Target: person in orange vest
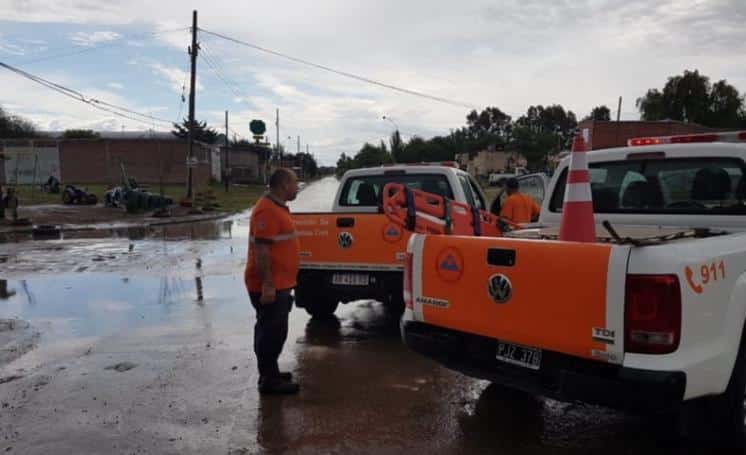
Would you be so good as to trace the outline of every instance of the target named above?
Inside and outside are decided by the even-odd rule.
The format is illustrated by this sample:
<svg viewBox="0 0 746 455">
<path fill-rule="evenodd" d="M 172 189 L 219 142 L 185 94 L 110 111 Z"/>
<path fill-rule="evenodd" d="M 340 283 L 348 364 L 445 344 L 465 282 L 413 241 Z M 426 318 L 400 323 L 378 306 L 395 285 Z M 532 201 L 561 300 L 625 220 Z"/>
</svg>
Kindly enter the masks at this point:
<svg viewBox="0 0 746 455">
<path fill-rule="evenodd" d="M 291 292 L 296 285 L 299 266 L 299 245 L 293 221 L 286 203 L 295 199 L 298 191 L 298 180 L 294 172 L 280 167 L 271 176 L 269 182 L 269 192 L 262 197 L 253 208 L 250 219 L 248 255 L 244 278 L 251 302 L 256 311 L 256 320 L 254 334 L 254 349 L 257 359 L 259 374 L 258 388 L 261 394 L 292 394 L 299 392 L 299 385 L 292 380 L 292 373 L 279 371 L 278 360 L 287 337 L 289 313 L 293 302 Z"/>
<path fill-rule="evenodd" d="M 508 195 L 500 211 L 500 217 L 504 218 L 515 223 L 528 223 L 537 219 L 540 212 L 540 208 L 533 198 L 519 191 L 519 184 L 516 178 L 509 178 L 506 183 L 506 191 Z"/>
</svg>

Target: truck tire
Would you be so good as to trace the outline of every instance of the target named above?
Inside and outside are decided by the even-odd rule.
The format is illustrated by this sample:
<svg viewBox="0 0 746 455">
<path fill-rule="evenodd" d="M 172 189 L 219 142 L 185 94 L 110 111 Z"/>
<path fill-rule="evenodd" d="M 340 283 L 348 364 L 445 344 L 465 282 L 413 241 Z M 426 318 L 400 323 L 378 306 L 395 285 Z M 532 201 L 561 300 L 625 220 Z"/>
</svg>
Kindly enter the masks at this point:
<svg viewBox="0 0 746 455">
<path fill-rule="evenodd" d="M 326 319 L 332 317 L 338 305 L 339 301 L 335 298 L 326 296 L 316 298 L 313 302 L 309 302 L 305 307 L 308 314 L 317 319 Z"/>
<path fill-rule="evenodd" d="M 727 387 L 725 391 L 722 395 L 709 398 L 714 417 L 711 421 L 717 423 L 727 437 L 742 440 L 746 433 L 746 340 L 742 333 L 739 349 L 732 373 Z"/>
</svg>

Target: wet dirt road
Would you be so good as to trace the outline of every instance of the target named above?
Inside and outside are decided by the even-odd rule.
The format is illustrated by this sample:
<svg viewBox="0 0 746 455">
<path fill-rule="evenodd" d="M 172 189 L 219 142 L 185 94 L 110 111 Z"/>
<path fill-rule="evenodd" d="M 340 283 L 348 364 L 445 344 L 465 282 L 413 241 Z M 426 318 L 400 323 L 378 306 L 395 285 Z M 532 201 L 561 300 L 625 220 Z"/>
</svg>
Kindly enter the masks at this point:
<svg viewBox="0 0 746 455">
<path fill-rule="evenodd" d="M 298 308 L 292 312 L 290 333 L 280 366 L 293 372 L 303 387 L 299 396 L 260 398 L 256 389 L 257 374 L 251 349 L 254 315 L 241 281 L 247 241 L 246 215 L 229 220 L 192 226 L 172 226 L 158 230 L 111 232 L 109 237 L 0 244 L 0 319 L 19 318 L 12 328 L 0 324 L 0 416 L 0 453 L 51 454 L 155 453 L 159 454 L 348 453 L 597 453 L 632 453 L 687 452 L 685 443 L 670 437 L 659 419 L 637 417 L 585 405 L 560 403 L 504 389 L 454 373 L 408 351 L 398 339 L 397 315 L 388 313 L 377 302 L 361 301 L 339 307 L 336 321 L 314 321 Z M 337 183 L 328 178 L 307 187 L 292 206 L 294 210 L 327 210 Z"/>
</svg>

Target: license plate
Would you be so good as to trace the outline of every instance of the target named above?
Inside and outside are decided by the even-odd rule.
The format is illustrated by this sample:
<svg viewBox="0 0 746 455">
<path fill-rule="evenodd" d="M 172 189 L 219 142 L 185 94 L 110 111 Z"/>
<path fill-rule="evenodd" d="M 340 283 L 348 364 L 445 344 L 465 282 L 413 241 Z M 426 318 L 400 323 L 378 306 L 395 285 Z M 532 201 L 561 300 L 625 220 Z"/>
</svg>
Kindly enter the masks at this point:
<svg viewBox="0 0 746 455">
<path fill-rule="evenodd" d="M 496 358 L 500 361 L 527 368 L 534 370 L 538 370 L 540 368 L 542 352 L 540 349 L 510 343 L 498 342 Z"/>
<path fill-rule="evenodd" d="M 337 285 L 362 286 L 369 286 L 369 275 L 365 274 L 338 273 L 337 273 L 332 275 L 332 284 Z"/>
</svg>

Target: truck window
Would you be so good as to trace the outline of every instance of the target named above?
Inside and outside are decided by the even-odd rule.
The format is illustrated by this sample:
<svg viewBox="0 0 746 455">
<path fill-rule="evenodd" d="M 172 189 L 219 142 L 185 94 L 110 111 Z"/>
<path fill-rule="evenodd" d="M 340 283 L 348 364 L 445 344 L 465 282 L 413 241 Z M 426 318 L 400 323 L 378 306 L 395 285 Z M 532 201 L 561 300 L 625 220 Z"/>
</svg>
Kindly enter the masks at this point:
<svg viewBox="0 0 746 455">
<path fill-rule="evenodd" d="M 519 178 L 519 191 L 532 197 L 537 203 L 537 204 L 541 205 L 544 199 L 544 195 L 545 189 L 539 177 L 527 177 L 525 178 Z"/>
<path fill-rule="evenodd" d="M 482 196 L 478 186 L 474 179 L 470 177 L 468 181 L 472 191 L 475 204 L 473 205 L 477 208 L 481 210 L 487 210 L 487 206 Z"/>
<path fill-rule="evenodd" d="M 594 211 L 598 213 L 703 214 L 736 215 L 746 215 L 746 183 L 744 179 L 746 169 L 742 160 L 734 158 L 683 158 L 671 159 L 633 160 L 589 164 Z M 550 210 L 561 213 L 567 173 L 566 168 L 559 179 L 552 195 Z"/>
<path fill-rule="evenodd" d="M 453 193 L 445 176 L 437 174 L 393 174 L 389 175 L 374 175 L 354 177 L 347 179 L 341 192 L 339 206 L 362 207 L 378 206 L 382 201 L 381 193 L 385 185 L 392 182 L 405 184 L 409 188 L 425 191 L 453 199 Z"/>
<path fill-rule="evenodd" d="M 458 177 L 459 182 L 463 190 L 466 201 L 465 201 L 468 205 L 473 206 L 475 205 L 474 198 L 469 184 L 466 177 L 464 175 L 460 174 Z"/>
</svg>

